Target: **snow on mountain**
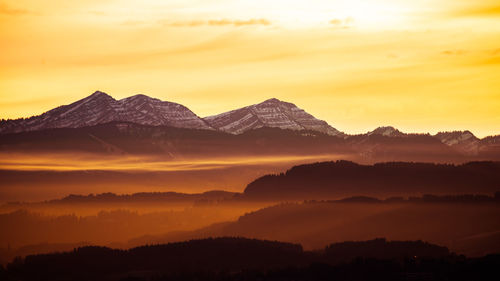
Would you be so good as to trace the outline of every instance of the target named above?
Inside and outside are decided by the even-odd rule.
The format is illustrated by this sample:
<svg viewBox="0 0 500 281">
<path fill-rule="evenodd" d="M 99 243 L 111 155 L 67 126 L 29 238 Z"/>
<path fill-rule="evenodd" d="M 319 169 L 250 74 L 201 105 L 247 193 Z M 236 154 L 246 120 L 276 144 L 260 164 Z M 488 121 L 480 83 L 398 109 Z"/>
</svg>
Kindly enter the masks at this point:
<svg viewBox="0 0 500 281">
<path fill-rule="evenodd" d="M 204 120 L 212 127 L 222 131 L 234 134 L 240 134 L 253 129 L 264 127 L 269 127 L 296 130 L 312 130 L 331 135 L 342 135 L 342 133 L 330 126 L 327 122 L 318 119 L 291 103 L 272 98 L 258 104 L 248 106 L 213 116 L 205 117 Z"/>
<path fill-rule="evenodd" d="M 379 135 L 391 137 L 403 136 L 404 134 L 395 128 L 391 126 L 382 126 L 384 127 L 379 127 L 372 131 L 367 133 L 367 135 Z"/>
<path fill-rule="evenodd" d="M 58 107 L 40 115 L 26 119 L 8 120 L 0 123 L 0 133 L 13 133 L 27 131 L 32 131 L 53 128 L 76 128 L 101 124 L 114 121 L 131 122 L 144 125 L 150 125 L 157 126 L 162 125 L 167 126 L 198 129 L 212 129 L 206 122 L 184 106 L 176 103 L 163 101 L 143 95 L 138 95 L 119 100 L 116 100 L 105 93 L 98 91 L 85 98 L 68 105 Z"/>
<path fill-rule="evenodd" d="M 476 137 L 469 131 L 464 131 L 440 132 L 434 136 L 439 139 L 443 143 L 460 151 L 465 154 L 473 155 L 478 153 L 479 146 L 481 141 Z"/>
<path fill-rule="evenodd" d="M 136 123 L 156 126 L 161 125 L 166 125 L 176 127 L 198 129 L 212 129 L 206 122 L 195 114 L 185 106 L 176 103 L 163 101 L 143 95 L 136 95 L 118 101 L 126 110 L 131 116 L 128 121 Z"/>
<path fill-rule="evenodd" d="M 117 100 L 103 92 L 97 91 L 92 95 L 68 105 L 61 106 L 37 116 L 12 120 L 0 120 L 0 134 L 23 132 L 55 128 L 77 128 L 102 124 L 115 121 L 136 123 L 141 125 L 160 126 L 167 126 L 193 129 L 218 130 L 233 134 L 240 134 L 253 129 L 267 127 L 296 130 L 311 130 L 335 136 L 340 136 L 345 139 L 350 137 L 353 142 L 362 143 L 368 140 L 365 136 L 378 135 L 393 137 L 400 137 L 409 136 L 390 126 L 380 127 L 363 135 L 348 136 L 332 127 L 326 122 L 318 119 L 293 104 L 273 98 L 258 104 L 248 106 L 209 117 L 201 118 L 186 107 L 180 104 L 164 101 L 144 95 L 135 95 L 121 100 Z M 441 132 L 433 136 L 445 144 L 464 154 L 476 156 L 479 152 L 494 148 L 500 150 L 500 136 L 487 137 L 481 140 L 476 137 L 469 131 L 455 131 L 451 132 Z"/>
</svg>

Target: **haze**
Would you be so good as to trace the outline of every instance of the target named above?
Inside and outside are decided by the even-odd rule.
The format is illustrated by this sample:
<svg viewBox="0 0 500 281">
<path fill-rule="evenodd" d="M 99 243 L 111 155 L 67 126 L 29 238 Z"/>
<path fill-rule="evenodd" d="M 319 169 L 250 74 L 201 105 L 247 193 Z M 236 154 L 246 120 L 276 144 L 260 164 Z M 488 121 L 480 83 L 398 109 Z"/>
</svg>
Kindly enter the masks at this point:
<svg viewBox="0 0 500 281">
<path fill-rule="evenodd" d="M 139 280 L 297 280 L 500 280 L 500 12 L 499 0 L 349 0 L 169 0 L 81 0 L 71 1 L 0 0 L 0 280 Z"/>
</svg>

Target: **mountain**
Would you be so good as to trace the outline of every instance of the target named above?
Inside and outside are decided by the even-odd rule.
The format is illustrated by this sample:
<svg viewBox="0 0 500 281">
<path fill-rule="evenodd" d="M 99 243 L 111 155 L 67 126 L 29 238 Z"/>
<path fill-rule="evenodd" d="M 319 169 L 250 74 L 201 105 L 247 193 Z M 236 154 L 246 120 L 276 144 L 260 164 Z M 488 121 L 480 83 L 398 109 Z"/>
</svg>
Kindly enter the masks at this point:
<svg viewBox="0 0 500 281">
<path fill-rule="evenodd" d="M 272 98 L 258 104 L 248 106 L 213 116 L 205 117 L 204 120 L 213 127 L 219 130 L 233 134 L 240 134 L 250 130 L 263 127 L 267 127 L 296 130 L 309 130 L 321 132 L 330 135 L 342 135 L 342 133 L 330 126 L 327 122 L 318 119 L 291 103 L 281 101 L 275 98 Z"/>
<path fill-rule="evenodd" d="M 34 131 L 55 128 L 77 128 L 107 123 L 115 121 L 132 122 L 137 124 L 157 126 L 166 126 L 186 128 L 211 130 L 212 129 L 206 122 L 184 106 L 176 103 L 163 101 L 143 95 L 137 95 L 120 100 L 116 100 L 105 93 L 97 91 L 92 95 L 68 105 L 58 107 L 40 115 L 25 119 L 9 120 L 0 122 L 0 133 L 13 133 L 29 131 Z"/>
<path fill-rule="evenodd" d="M 152 154 L 173 157 L 227 156 L 232 155 L 319 155 L 339 150 L 347 153 L 343 139 L 312 131 L 303 131 L 285 130 L 277 128 L 258 128 L 238 135 L 234 135 L 214 130 L 199 130 L 161 126 L 152 126 L 126 122 L 111 122 L 93 126 L 78 128 L 59 128 L 8 134 L 3 134 L 0 140 L 0 151 L 21 152 L 32 151 L 49 152 L 78 151 L 95 153 L 134 154 Z"/>
<path fill-rule="evenodd" d="M 305 130 L 314 131 L 330 135 L 343 135 L 339 131 L 332 127 L 327 122 L 318 119 L 291 103 L 280 101 L 276 99 L 270 99 L 261 103 L 202 119 L 186 107 L 176 103 L 164 101 L 143 95 L 135 95 L 121 100 L 117 100 L 103 92 L 97 91 L 91 95 L 71 104 L 58 107 L 43 114 L 26 119 L 7 120 L 0 122 L 0 133 L 4 134 L 58 128 L 78 128 L 114 122 L 129 122 L 142 125 L 175 127 L 180 128 L 213 130 L 214 128 L 220 131 L 233 134 L 240 134 L 249 130 L 266 127 L 296 130 L 301 131 Z"/>
<path fill-rule="evenodd" d="M 466 130 L 465 131 L 440 132 L 434 136 L 439 139 L 443 143 L 455 149 L 460 151 L 465 154 L 470 155 L 475 155 L 478 153 L 480 145 L 480 139 L 474 136 L 471 132 Z"/>
<path fill-rule="evenodd" d="M 499 158 L 500 160 L 500 135 L 495 135 L 497 136 L 489 136 L 484 138 L 480 140 L 479 155 L 487 155 L 493 158 Z"/>
<path fill-rule="evenodd" d="M 122 122 L 112 122 L 94 126 L 78 128 L 60 128 L 9 134 L 3 134 L 0 138 L 0 152 L 12 152 L 27 153 L 80 152 L 98 154 L 154 155 L 173 159 L 215 157 L 282 156 L 316 156 L 326 160 L 340 158 L 355 161 L 369 162 L 406 161 L 455 163 L 478 160 L 500 160 L 500 154 L 485 153 L 478 156 L 469 156 L 463 155 L 430 135 L 407 135 L 400 137 L 391 137 L 380 135 L 333 136 L 314 131 L 304 130 L 299 131 L 265 127 L 255 129 L 236 135 L 213 130 L 200 130 L 159 126 L 153 126 Z"/>
<path fill-rule="evenodd" d="M 373 143 L 374 136 L 393 138 L 407 141 L 411 139 L 418 139 L 422 140 L 426 139 L 429 141 L 433 139 L 437 140 L 448 147 L 450 149 L 461 155 L 468 156 L 473 156 L 479 159 L 498 159 L 500 155 L 500 135 L 486 137 L 482 139 L 477 138 L 473 133 L 467 130 L 463 131 L 452 131 L 440 132 L 435 135 L 425 134 L 406 134 L 391 126 L 386 126 L 384 127 L 380 127 L 368 133 L 360 135 L 349 136 L 347 137 L 357 143 Z M 379 141 L 383 139 L 378 138 Z M 410 146 L 408 149 L 412 149 Z M 385 142 L 387 143 L 387 138 Z"/>
<path fill-rule="evenodd" d="M 391 137 L 400 137 L 406 135 L 395 128 L 391 126 L 382 126 L 384 127 L 379 127 L 372 131 L 367 133 L 367 135 L 379 135 Z"/>
<path fill-rule="evenodd" d="M 61 106 L 35 117 L 0 121 L 0 150 L 32 151 L 43 150 L 77 150 L 89 152 L 149 153 L 160 153 L 172 156 L 182 156 L 182 154 L 219 154 L 230 148 L 240 154 L 311 154 L 349 154 L 370 162 L 393 161 L 427 161 L 452 162 L 500 159 L 500 136 L 493 136 L 478 140 L 470 131 L 441 132 L 436 135 L 424 134 L 406 134 L 391 126 L 379 127 L 369 133 L 354 135 L 347 135 L 330 126 L 327 122 L 318 119 L 293 104 L 273 98 L 258 104 L 252 105 L 217 115 L 201 118 L 184 106 L 176 103 L 164 101 L 143 95 L 137 95 L 117 100 L 102 92 L 98 91 L 93 94 L 72 104 Z"/>
</svg>

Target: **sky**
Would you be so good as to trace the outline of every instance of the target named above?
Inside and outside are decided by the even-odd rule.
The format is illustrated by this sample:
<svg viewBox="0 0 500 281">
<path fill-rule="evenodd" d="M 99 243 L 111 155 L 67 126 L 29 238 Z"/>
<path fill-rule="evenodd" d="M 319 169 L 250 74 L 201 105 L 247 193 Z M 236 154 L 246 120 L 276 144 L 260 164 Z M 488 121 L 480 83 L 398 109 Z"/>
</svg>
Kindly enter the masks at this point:
<svg viewBox="0 0 500 281">
<path fill-rule="evenodd" d="M 202 117 L 261 102 L 272 97 L 291 102 L 345 133 L 364 133 L 380 126 L 391 125 L 405 132 L 431 132 L 469 129 L 478 137 L 500 134 L 500 5 L 498 1 L 442 0 L 353 0 L 347 1 L 325 0 L 251 0 L 176 0 L 172 1 L 134 0 L 89 0 L 83 1 L 51 0 L 0 0 L 0 118 L 16 118 L 37 115 L 63 104 L 68 104 L 100 90 L 118 99 L 140 93 L 165 100 L 183 104 Z"/>
</svg>

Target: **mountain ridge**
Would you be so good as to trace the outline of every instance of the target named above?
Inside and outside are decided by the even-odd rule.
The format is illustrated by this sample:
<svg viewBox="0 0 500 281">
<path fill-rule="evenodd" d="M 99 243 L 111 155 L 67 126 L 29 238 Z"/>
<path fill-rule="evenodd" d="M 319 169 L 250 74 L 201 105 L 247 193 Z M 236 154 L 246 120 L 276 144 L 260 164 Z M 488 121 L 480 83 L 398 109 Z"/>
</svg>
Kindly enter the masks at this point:
<svg viewBox="0 0 500 281">
<path fill-rule="evenodd" d="M 143 94 L 139 94 L 117 100 L 103 92 L 97 91 L 92 94 L 71 104 L 59 106 L 40 115 L 27 118 L 0 121 L 0 134 L 4 135 L 13 133 L 28 132 L 60 128 L 80 128 L 99 125 L 114 122 L 128 122 L 150 126 L 165 126 L 178 128 L 197 129 L 216 131 L 237 135 L 260 128 L 277 128 L 298 131 L 312 131 L 345 139 L 350 138 L 359 143 L 363 143 L 374 137 L 405 138 L 420 135 L 429 135 L 449 147 L 465 155 L 473 155 L 489 153 L 491 149 L 496 150 L 500 145 L 500 135 L 490 136 L 480 139 L 468 130 L 441 132 L 434 135 L 426 134 L 410 134 L 404 133 L 391 126 L 383 126 L 363 134 L 352 135 L 346 134 L 336 129 L 323 120 L 318 119 L 292 103 L 273 98 L 268 99 L 262 102 L 215 115 L 204 117 L 200 117 L 183 105 L 150 97 Z"/>
<path fill-rule="evenodd" d="M 209 116 L 204 118 L 211 126 L 225 132 L 235 134 L 239 134 L 255 128 L 268 127 L 276 127 L 284 129 L 301 130 L 309 130 L 318 131 L 330 135 L 342 135 L 344 134 L 331 126 L 327 122 L 318 119 L 298 107 L 294 103 L 285 102 L 275 98 L 272 98 L 260 103 L 225 112 L 220 114 Z"/>
<path fill-rule="evenodd" d="M 27 119 L 22 118 L 13 120 L 2 121 L 0 124 L 0 133 L 14 133 L 56 128 L 77 128 L 102 124 L 115 121 L 131 122 L 143 125 L 166 126 L 197 129 L 213 129 L 206 122 L 183 105 L 153 98 L 141 94 L 118 100 L 101 91 L 97 91 L 89 96 L 67 105 L 59 106 L 40 115 L 31 117 Z"/>
</svg>

